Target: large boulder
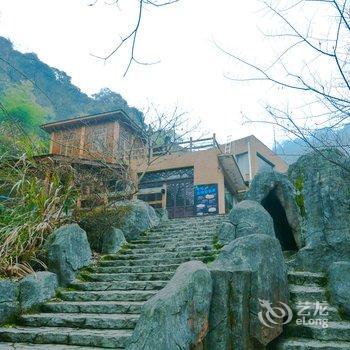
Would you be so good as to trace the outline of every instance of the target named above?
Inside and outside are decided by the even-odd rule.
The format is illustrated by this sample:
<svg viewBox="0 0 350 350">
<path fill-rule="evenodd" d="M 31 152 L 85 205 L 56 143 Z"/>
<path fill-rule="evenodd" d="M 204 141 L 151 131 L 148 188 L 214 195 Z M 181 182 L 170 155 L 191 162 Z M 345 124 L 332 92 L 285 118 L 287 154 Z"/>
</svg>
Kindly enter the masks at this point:
<svg viewBox="0 0 350 350">
<path fill-rule="evenodd" d="M 234 349 L 241 349 L 250 350 L 253 346 L 250 336 L 249 327 L 250 318 L 249 309 L 249 304 L 251 289 L 251 271 L 227 271 L 212 269 L 211 272 L 213 283 L 213 289 L 212 300 L 210 308 L 209 323 L 209 331 L 205 340 L 205 349 L 211 350 Z"/>
<path fill-rule="evenodd" d="M 69 225 L 65 225 L 54 231 L 49 237 L 46 246 L 49 270 L 55 272 L 61 285 L 66 285 L 73 282 L 79 270 L 83 267 L 88 266 L 91 262 L 92 255 L 86 232 L 76 224 L 71 224 Z"/>
<path fill-rule="evenodd" d="M 0 325 L 5 323 L 10 322 L 18 315 L 19 311 L 19 307 L 18 298 L 19 292 L 18 283 L 7 279 L 0 279 Z"/>
<path fill-rule="evenodd" d="M 244 200 L 233 207 L 229 214 L 229 220 L 235 228 L 231 241 L 237 238 L 253 234 L 262 234 L 269 235 L 275 237 L 273 221 L 271 217 L 268 212 L 264 209 L 262 205 L 255 201 L 248 200 Z"/>
<path fill-rule="evenodd" d="M 118 252 L 122 247 L 123 245 L 127 243 L 122 230 L 115 228 L 114 228 L 110 230 L 109 234 L 105 234 L 103 238 L 102 249 L 102 253 L 107 254 L 114 254 Z"/>
<path fill-rule="evenodd" d="M 191 349 L 201 344 L 208 330 L 208 322 L 209 312 L 212 290 L 212 281 L 210 272 L 206 265 L 198 261 L 190 261 L 179 266 L 174 276 L 165 288 L 164 288 L 148 301 L 143 306 L 140 318 L 127 348 L 129 350 L 165 350 Z"/>
<path fill-rule="evenodd" d="M 298 200 L 299 198 L 295 187 L 288 178 L 287 175 L 272 171 L 268 171 L 257 174 L 254 178 L 245 196 L 245 199 L 256 201 L 262 204 L 268 211 L 271 210 L 271 214 L 273 217 L 272 209 L 271 207 L 275 204 L 280 205 L 285 212 L 286 218 L 298 247 L 301 248 L 304 244 L 302 229 L 302 221 L 301 210 L 298 205 Z M 278 220 L 275 221 L 275 233 L 277 234 L 276 224 Z M 275 215 L 281 215 L 277 211 Z"/>
<path fill-rule="evenodd" d="M 211 264 L 211 269 L 223 271 L 248 271 L 252 273 L 249 298 L 249 307 L 251 344 L 257 343 L 264 346 L 277 337 L 282 331 L 283 319 L 276 319 L 277 324 L 271 326 L 271 328 L 262 324 L 259 319 L 258 315 L 261 310 L 260 299 L 269 302 L 273 307 L 277 306 L 280 307 L 280 302 L 288 303 L 289 295 L 286 274 L 286 268 L 282 251 L 279 241 L 275 238 L 266 234 L 252 234 L 252 235 L 241 237 L 236 239 L 224 247 L 215 261 Z M 232 343 L 232 348 L 237 348 L 237 344 Z M 221 312 L 220 309 L 213 312 Z"/>
<path fill-rule="evenodd" d="M 120 228 L 123 232 L 126 239 L 129 240 L 137 239 L 141 234 L 150 229 L 154 227 L 159 225 L 160 219 L 153 207 L 145 202 L 138 200 L 134 200 L 130 201 L 123 201 L 115 203 L 114 206 L 120 208 L 125 208 L 125 215 L 123 219 L 123 222 Z"/>
<path fill-rule="evenodd" d="M 343 260 L 350 261 L 350 172 L 346 170 L 350 168 L 349 163 L 349 159 L 339 151 L 333 149 L 320 152 L 314 152 L 300 157 L 298 161 L 290 166 L 288 174 L 290 179 L 295 185 L 300 194 L 299 202 L 305 217 L 305 247 L 297 254 L 297 261 L 301 268 L 309 268 L 316 271 L 327 271 L 330 263 Z M 319 259 L 321 249 L 323 253 L 322 259 Z M 343 166 L 336 165 L 337 163 Z"/>
<path fill-rule="evenodd" d="M 220 244 L 225 245 L 229 243 L 234 239 L 236 238 L 236 226 L 235 226 L 230 222 L 225 221 L 223 222 L 222 222 L 219 228 L 218 235 L 218 240 Z"/>
<path fill-rule="evenodd" d="M 340 309 L 341 313 L 348 319 L 350 319 L 350 262 L 341 261 L 339 262 L 335 262 L 330 266 L 329 273 L 329 286 L 331 302 Z"/>
<path fill-rule="evenodd" d="M 55 273 L 41 271 L 27 276 L 20 281 L 20 291 L 19 298 L 21 309 L 21 311 L 27 311 L 34 308 L 38 306 L 43 302 L 48 300 L 54 296 L 58 286 L 58 282 L 57 277 Z"/>
</svg>

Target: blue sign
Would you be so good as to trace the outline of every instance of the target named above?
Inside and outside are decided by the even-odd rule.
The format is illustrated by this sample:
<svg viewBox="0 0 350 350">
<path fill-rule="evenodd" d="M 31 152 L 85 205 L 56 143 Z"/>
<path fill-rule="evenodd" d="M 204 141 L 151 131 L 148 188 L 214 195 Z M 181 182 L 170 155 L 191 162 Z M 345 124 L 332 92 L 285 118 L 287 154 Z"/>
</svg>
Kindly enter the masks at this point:
<svg viewBox="0 0 350 350">
<path fill-rule="evenodd" d="M 218 214 L 218 184 L 209 184 L 207 185 L 201 185 L 195 186 L 195 205 L 196 215 L 199 216 L 209 215 L 214 214 Z"/>
</svg>

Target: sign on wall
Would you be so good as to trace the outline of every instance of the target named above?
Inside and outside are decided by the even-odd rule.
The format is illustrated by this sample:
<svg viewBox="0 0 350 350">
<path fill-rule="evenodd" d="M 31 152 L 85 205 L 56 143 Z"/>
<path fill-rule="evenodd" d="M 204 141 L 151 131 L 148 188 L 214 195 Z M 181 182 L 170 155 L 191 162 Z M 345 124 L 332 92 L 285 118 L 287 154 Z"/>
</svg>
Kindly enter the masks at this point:
<svg viewBox="0 0 350 350">
<path fill-rule="evenodd" d="M 218 184 L 209 184 L 207 185 L 201 185 L 195 186 L 195 208 L 197 216 L 201 216 L 213 214 L 218 214 Z"/>
</svg>

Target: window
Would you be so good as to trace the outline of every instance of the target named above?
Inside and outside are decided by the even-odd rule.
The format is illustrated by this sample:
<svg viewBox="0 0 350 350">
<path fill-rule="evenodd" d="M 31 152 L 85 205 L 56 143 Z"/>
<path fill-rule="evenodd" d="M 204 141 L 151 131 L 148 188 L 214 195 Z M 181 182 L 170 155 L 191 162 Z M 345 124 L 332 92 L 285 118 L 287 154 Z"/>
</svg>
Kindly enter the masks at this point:
<svg viewBox="0 0 350 350">
<path fill-rule="evenodd" d="M 274 169 L 275 165 L 262 156 L 261 154 L 257 153 L 258 166 L 258 170 L 259 172 L 270 171 Z"/>
<path fill-rule="evenodd" d="M 99 153 L 103 153 L 106 151 L 107 145 L 107 128 L 105 127 L 97 127 L 92 130 L 91 135 L 91 149 L 89 149 L 93 152 Z"/>
<path fill-rule="evenodd" d="M 58 134 L 58 138 L 57 142 L 59 146 L 59 154 L 66 156 L 74 156 L 78 153 L 79 143 L 78 136 L 75 130 L 71 131 L 60 131 Z"/>
<path fill-rule="evenodd" d="M 178 169 L 172 169 L 153 172 L 148 172 L 143 175 L 140 183 L 140 187 L 142 188 L 157 187 L 162 185 L 166 181 L 185 179 L 194 177 L 194 168 L 180 168 Z M 139 173 L 139 178 L 141 175 Z"/>
<path fill-rule="evenodd" d="M 248 152 L 244 152 L 246 153 L 237 154 L 236 157 L 236 161 L 241 172 L 243 176 L 244 177 L 249 176 L 249 163 Z"/>
</svg>

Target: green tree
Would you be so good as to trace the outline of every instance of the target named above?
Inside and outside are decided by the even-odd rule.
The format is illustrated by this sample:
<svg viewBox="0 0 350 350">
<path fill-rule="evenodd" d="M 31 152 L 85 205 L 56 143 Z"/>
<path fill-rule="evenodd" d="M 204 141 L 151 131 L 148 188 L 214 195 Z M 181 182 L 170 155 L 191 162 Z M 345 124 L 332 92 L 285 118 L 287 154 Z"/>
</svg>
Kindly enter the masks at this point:
<svg viewBox="0 0 350 350">
<path fill-rule="evenodd" d="M 25 82 L 13 86 L 4 91 L 0 97 L 0 132 L 0 149 L 2 153 L 7 153 L 10 155 L 18 155 L 24 152 L 30 146 L 38 150 L 44 140 L 44 135 L 40 129 L 40 125 L 45 122 L 51 111 L 40 106 L 37 102 L 31 84 L 27 82 Z"/>
</svg>

